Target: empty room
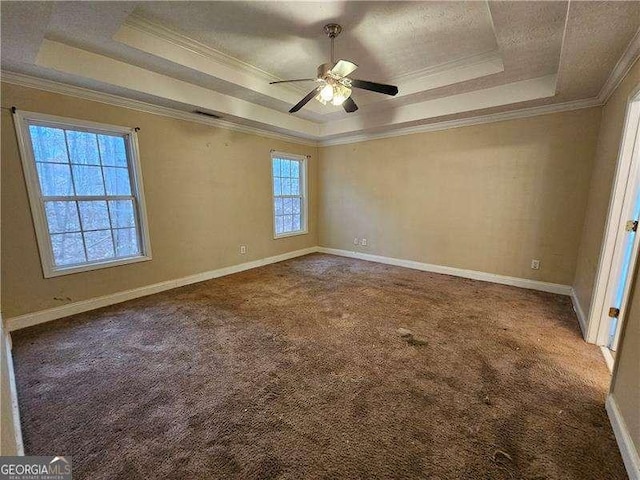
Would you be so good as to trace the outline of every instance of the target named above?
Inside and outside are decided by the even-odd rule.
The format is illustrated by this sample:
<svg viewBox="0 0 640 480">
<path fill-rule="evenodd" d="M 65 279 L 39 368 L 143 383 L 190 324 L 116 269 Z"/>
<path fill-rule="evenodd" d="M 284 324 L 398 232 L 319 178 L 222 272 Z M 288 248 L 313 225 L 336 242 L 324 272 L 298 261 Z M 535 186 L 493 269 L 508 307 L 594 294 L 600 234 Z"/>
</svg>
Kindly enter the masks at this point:
<svg viewBox="0 0 640 480">
<path fill-rule="evenodd" d="M 19 480 L 247 479 L 640 480 L 640 261 L 640 2 L 632 1 L 218 1 L 1 1 L 0 299 L 1 303 L 0 479 Z"/>
</svg>

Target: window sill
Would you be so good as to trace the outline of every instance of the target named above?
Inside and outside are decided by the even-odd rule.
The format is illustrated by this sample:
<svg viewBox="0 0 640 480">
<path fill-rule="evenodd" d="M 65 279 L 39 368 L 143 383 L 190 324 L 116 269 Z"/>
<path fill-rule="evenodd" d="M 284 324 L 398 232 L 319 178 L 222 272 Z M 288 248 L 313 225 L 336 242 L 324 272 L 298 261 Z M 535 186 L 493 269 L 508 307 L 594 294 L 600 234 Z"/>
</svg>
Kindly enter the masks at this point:
<svg viewBox="0 0 640 480">
<path fill-rule="evenodd" d="M 142 255 L 140 256 L 125 258 L 112 261 L 99 262 L 83 265 L 73 266 L 66 268 L 50 269 L 44 272 L 44 278 L 50 278 L 72 274 L 107 268 L 131 264 L 141 262 L 152 260 L 151 256 Z"/>
<path fill-rule="evenodd" d="M 304 235 L 308 234 L 308 230 L 303 230 L 305 231 L 298 231 L 292 232 L 276 235 L 274 235 L 274 239 L 279 239 L 291 237 L 296 236 Z"/>
</svg>

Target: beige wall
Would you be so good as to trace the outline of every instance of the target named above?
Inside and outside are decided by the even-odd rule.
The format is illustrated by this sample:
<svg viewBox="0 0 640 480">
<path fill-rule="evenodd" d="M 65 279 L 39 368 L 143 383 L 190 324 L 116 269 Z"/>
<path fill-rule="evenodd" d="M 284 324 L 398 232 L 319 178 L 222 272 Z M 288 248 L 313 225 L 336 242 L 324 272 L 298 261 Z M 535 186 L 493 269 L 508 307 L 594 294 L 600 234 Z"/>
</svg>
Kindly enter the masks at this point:
<svg viewBox="0 0 640 480">
<path fill-rule="evenodd" d="M 574 290 L 583 310 L 588 315 L 592 299 L 594 285 L 613 184 L 629 95 L 640 85 L 640 62 L 637 62 L 604 106 L 585 219 L 580 246 L 574 286 Z M 616 358 L 616 366 L 611 391 L 637 450 L 640 454 L 640 282 L 636 271 L 629 310 L 625 317 L 624 332 Z"/>
<path fill-rule="evenodd" d="M 194 274 L 317 245 L 318 241 L 317 214 L 317 148 L 232 131 L 7 84 L 2 84 L 2 107 L 15 105 L 22 109 L 117 125 L 140 126 L 139 141 L 153 257 L 151 261 L 47 279 L 43 277 L 11 115 L 6 109 L 2 110 L 1 132 L 2 202 L 2 282 L 3 314 L 5 318 Z M 309 171 L 310 215 L 309 234 L 273 240 L 270 164 L 270 148 L 310 156 Z M 248 245 L 248 255 L 239 255 L 239 244 Z"/>
<path fill-rule="evenodd" d="M 585 207 L 600 118 L 600 107 L 435 132 L 390 138 L 321 149 L 319 177 L 321 186 L 320 213 L 320 244 L 327 247 L 357 251 L 434 264 L 570 285 L 574 276 L 579 237 L 583 224 Z M 354 247 L 353 238 L 364 236 L 368 239 L 369 247 Z M 533 258 L 541 260 L 541 270 L 530 269 Z"/>
<path fill-rule="evenodd" d="M 575 277 L 573 283 L 574 291 L 582 309 L 588 315 L 591 302 L 607 216 L 624 121 L 628 97 L 640 82 L 640 61 L 635 65 L 612 95 L 602 110 L 602 117 L 590 186 L 584 225 L 582 232 Z"/>
<path fill-rule="evenodd" d="M 631 295 L 629 312 L 626 314 L 623 335 L 616 359 L 617 362 L 611 389 L 611 393 L 617 404 L 639 456 L 640 456 L 640 283 L 637 270 Z"/>
</svg>

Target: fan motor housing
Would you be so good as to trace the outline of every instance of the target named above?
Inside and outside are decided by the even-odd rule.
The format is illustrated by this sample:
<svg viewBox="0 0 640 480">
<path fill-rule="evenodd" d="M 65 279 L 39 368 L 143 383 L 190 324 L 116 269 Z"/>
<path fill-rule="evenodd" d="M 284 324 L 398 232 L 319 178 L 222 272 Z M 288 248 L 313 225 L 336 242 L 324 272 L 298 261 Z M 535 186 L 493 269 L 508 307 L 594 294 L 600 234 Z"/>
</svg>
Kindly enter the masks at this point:
<svg viewBox="0 0 640 480">
<path fill-rule="evenodd" d="M 317 67 L 317 78 L 321 79 L 325 79 L 329 74 L 330 70 L 334 67 L 331 63 L 323 63 Z"/>
</svg>

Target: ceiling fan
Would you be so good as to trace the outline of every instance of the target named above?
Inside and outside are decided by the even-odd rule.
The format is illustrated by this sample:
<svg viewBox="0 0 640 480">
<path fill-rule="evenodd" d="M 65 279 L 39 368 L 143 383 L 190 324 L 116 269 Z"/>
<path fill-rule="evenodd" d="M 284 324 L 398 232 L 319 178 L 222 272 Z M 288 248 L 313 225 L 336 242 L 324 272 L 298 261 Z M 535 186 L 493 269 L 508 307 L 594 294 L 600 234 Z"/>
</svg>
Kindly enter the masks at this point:
<svg viewBox="0 0 640 480">
<path fill-rule="evenodd" d="M 324 105 L 330 102 L 334 105 L 342 105 L 345 111 L 349 113 L 357 111 L 358 107 L 351 97 L 352 88 L 356 88 L 394 96 L 399 92 L 397 86 L 390 85 L 355 79 L 346 78 L 357 69 L 357 65 L 347 60 L 334 61 L 334 39 L 341 33 L 342 29 L 340 25 L 331 23 L 324 26 L 324 31 L 331 40 L 331 62 L 319 65 L 317 69 L 317 78 L 286 80 L 270 82 L 270 84 L 313 81 L 320 84 L 310 92 L 299 102 L 288 111 L 293 114 L 298 111 L 314 97 Z"/>
</svg>

